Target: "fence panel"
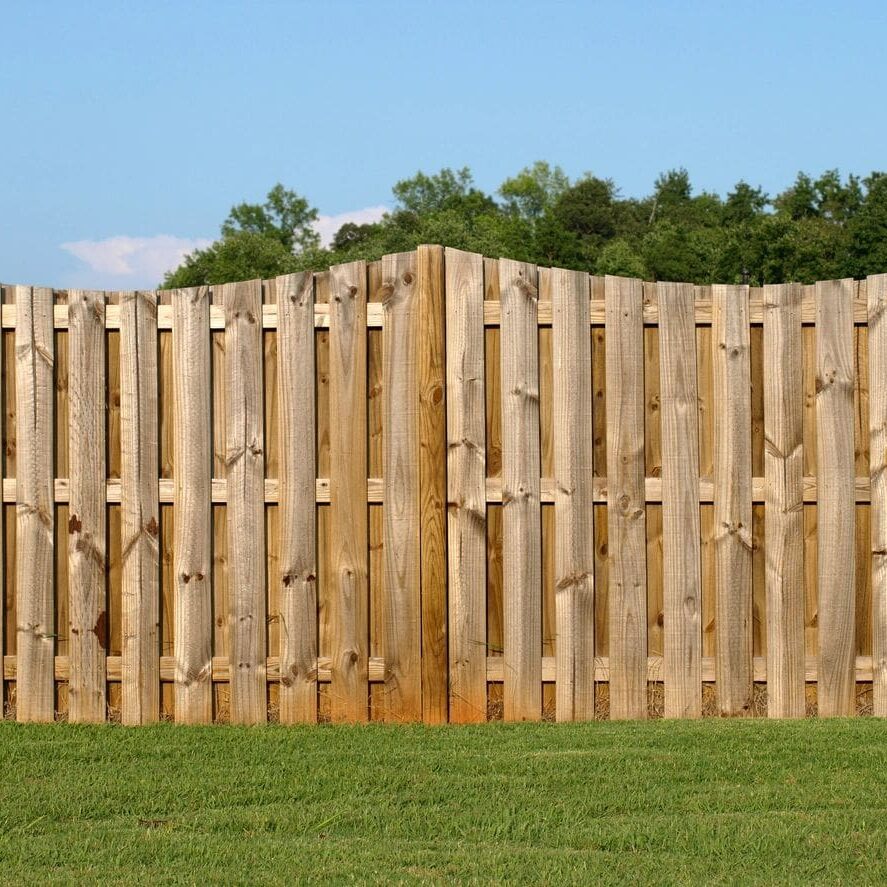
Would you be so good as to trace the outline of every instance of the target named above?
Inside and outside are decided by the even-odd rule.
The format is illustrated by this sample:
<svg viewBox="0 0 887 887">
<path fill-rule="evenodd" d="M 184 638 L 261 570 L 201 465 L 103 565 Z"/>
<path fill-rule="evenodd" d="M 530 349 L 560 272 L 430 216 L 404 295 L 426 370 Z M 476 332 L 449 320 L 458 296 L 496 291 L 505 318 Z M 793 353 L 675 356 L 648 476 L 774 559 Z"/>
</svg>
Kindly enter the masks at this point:
<svg viewBox="0 0 887 887">
<path fill-rule="evenodd" d="M 430 246 L 381 260 L 251 282 L 160 293 L 94 293 L 2 288 L 4 455 L 2 689 L 5 708 L 21 720 L 226 721 L 422 721 L 665 716 L 887 713 L 884 566 L 884 277 L 759 288 L 657 284 L 550 269 Z"/>
</svg>

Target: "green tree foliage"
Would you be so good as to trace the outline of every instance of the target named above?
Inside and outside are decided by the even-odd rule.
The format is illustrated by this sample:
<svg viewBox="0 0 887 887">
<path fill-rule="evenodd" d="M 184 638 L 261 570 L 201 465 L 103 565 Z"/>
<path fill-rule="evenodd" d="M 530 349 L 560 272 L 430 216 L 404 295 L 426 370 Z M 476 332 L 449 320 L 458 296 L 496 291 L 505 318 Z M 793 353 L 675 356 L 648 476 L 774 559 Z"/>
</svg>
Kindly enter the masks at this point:
<svg viewBox="0 0 887 887">
<path fill-rule="evenodd" d="M 232 208 L 221 228 L 221 238 L 206 249 L 193 252 L 163 281 L 166 287 L 189 286 L 276 275 L 306 268 L 321 268 L 359 258 L 373 261 L 388 253 L 410 250 L 422 243 L 438 243 L 476 252 L 597 273 L 694 282 L 765 283 L 814 280 L 887 272 L 887 175 L 876 172 L 864 179 L 829 169 L 816 178 L 801 172 L 790 186 L 774 197 L 741 180 L 724 197 L 705 191 L 695 192 L 687 169 L 672 169 L 658 176 L 648 197 L 622 197 L 614 181 L 588 173 L 572 183 L 560 167 L 540 161 L 506 179 L 494 196 L 477 187 L 469 169 L 444 169 L 432 174 L 420 172 L 393 185 L 393 209 L 376 223 L 343 225 L 325 248 L 313 226 L 318 213 L 302 196 L 277 184 L 262 204 L 242 203 Z"/>
</svg>

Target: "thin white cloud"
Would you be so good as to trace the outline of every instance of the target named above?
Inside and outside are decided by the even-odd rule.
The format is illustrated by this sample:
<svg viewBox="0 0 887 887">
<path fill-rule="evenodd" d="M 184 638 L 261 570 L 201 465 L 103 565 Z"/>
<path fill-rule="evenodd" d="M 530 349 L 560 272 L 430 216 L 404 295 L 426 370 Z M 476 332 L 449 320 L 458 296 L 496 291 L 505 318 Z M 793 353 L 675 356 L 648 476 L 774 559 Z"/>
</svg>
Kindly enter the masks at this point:
<svg viewBox="0 0 887 887">
<path fill-rule="evenodd" d="M 100 240 L 85 240 L 63 243 L 61 247 L 85 264 L 93 273 L 89 277 L 94 287 L 109 288 L 114 285 L 127 285 L 133 287 L 152 287 L 158 285 L 164 274 L 178 266 L 186 254 L 196 249 L 207 247 L 213 241 L 203 238 L 184 238 L 167 235 L 158 235 L 150 237 L 131 237 L 124 234 Z"/>
<path fill-rule="evenodd" d="M 385 213 L 389 211 L 388 206 L 378 205 L 360 209 L 347 211 L 336 215 L 320 215 L 317 220 L 312 226 L 319 235 L 323 246 L 329 246 L 335 234 L 342 225 L 348 222 L 359 224 L 365 224 L 379 221 Z"/>
</svg>

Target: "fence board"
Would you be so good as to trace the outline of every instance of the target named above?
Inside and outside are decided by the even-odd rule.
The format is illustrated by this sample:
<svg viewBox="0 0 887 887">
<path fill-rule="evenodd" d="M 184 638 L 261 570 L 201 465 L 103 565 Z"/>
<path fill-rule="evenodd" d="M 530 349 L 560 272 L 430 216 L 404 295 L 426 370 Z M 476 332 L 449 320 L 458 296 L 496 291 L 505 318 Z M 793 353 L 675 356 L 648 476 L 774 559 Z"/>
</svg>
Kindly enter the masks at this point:
<svg viewBox="0 0 887 887">
<path fill-rule="evenodd" d="M 445 257 L 446 283 L 446 334 L 448 537 L 450 694 L 449 705 L 450 720 L 457 723 L 486 721 L 486 587 L 485 390 L 483 305 L 483 261 L 482 256 L 448 248 Z"/>
<path fill-rule="evenodd" d="M 659 349 L 661 389 L 662 455 L 662 484 L 665 710 L 665 717 L 700 717 L 702 712 L 701 650 L 702 636 L 701 617 L 702 603 L 699 491 L 699 443 L 695 323 L 693 319 L 695 292 L 690 284 L 659 284 L 657 288 L 661 319 Z"/>
<path fill-rule="evenodd" d="M 143 724 L 158 720 L 160 713 L 159 634 L 159 537 L 157 376 L 158 366 L 158 336 L 156 318 L 156 294 L 149 292 L 123 294 L 121 308 L 120 368 L 121 374 L 121 480 L 122 511 L 121 518 L 122 548 L 122 720 L 124 724 Z"/>
<path fill-rule="evenodd" d="M 315 353 L 313 276 L 309 271 L 277 278 L 274 283 L 278 308 L 277 360 L 279 411 L 278 440 L 280 484 L 279 505 L 280 549 L 279 584 L 281 630 L 280 668 L 281 675 L 280 716 L 281 723 L 314 722 L 317 718 L 317 675 L 315 662 L 318 654 L 318 641 L 315 479 Z"/>
<path fill-rule="evenodd" d="M 53 459 L 53 372 L 54 360 L 52 291 L 45 288 L 15 286 L 13 292 L 17 313 L 15 338 L 17 438 L 16 566 L 17 658 L 16 712 L 18 721 L 51 721 L 54 717 L 54 667 L 55 639 L 53 561 L 54 556 Z"/>
<path fill-rule="evenodd" d="M 538 720 L 541 716 L 542 697 L 541 668 L 541 621 L 542 587 L 538 348 L 537 315 L 538 284 L 536 266 L 505 259 L 499 259 L 499 287 L 502 310 L 501 345 L 501 387 L 503 510 L 503 594 L 505 683 L 504 688 L 504 716 L 506 720 Z"/>
<path fill-rule="evenodd" d="M 555 529 L 556 717 L 558 721 L 592 720 L 595 712 L 594 661 L 594 558 L 591 339 L 587 329 L 589 308 L 589 278 L 585 273 L 553 270 L 539 273 L 550 274 L 553 318 L 553 410 L 555 493 Z"/>
<path fill-rule="evenodd" d="M 105 645 L 107 640 L 106 579 L 106 509 L 105 356 L 104 293 L 73 290 L 68 293 L 69 322 L 68 343 L 69 451 L 70 497 L 68 528 L 69 654 L 68 715 L 74 722 L 103 722 L 106 715 Z"/>
<path fill-rule="evenodd" d="M 419 246 L 417 251 L 418 299 L 419 409 L 421 630 L 422 712 L 425 723 L 446 723 L 448 715 L 447 615 L 446 461 L 445 344 L 445 307 L 444 252 L 440 246 Z"/>
<path fill-rule="evenodd" d="M 330 716 L 335 721 L 365 721 L 368 717 L 368 545 L 367 507 L 365 491 L 367 458 L 366 355 L 366 317 L 367 271 L 365 262 L 359 261 L 331 268 L 329 276 L 330 307 L 329 358 L 330 382 L 330 441 L 329 445 L 331 518 L 330 541 L 331 583 L 329 605 L 332 669 L 330 691 Z"/>
<path fill-rule="evenodd" d="M 605 284 L 608 501 L 609 600 L 610 718 L 645 718 L 647 714 L 646 663 L 647 651 L 646 600 L 646 530 L 644 484 L 643 295 L 641 281 L 607 276 Z"/>
<path fill-rule="evenodd" d="M 717 692 L 719 709 L 723 715 L 746 714 L 751 704 L 752 682 L 752 523 L 750 359 L 748 299 L 748 287 L 716 285 L 712 287 L 713 317 L 712 337 L 713 359 L 714 435 L 714 517 L 715 523 Z"/>
<path fill-rule="evenodd" d="M 887 307 L 887 274 L 868 277 L 867 294 L 869 310 L 869 378 L 875 382 L 870 389 L 869 409 L 871 500 L 870 524 L 872 584 L 872 653 L 874 670 L 873 677 L 873 712 L 876 716 L 887 717 L 887 383 Z"/>
<path fill-rule="evenodd" d="M 804 657 L 803 468 L 803 381 L 801 307 L 803 286 L 791 284 L 764 286 L 763 362 L 764 398 L 764 453 L 766 482 L 765 527 L 768 701 L 768 716 L 777 718 L 803 717 L 805 713 Z"/>
<path fill-rule="evenodd" d="M 211 663 L 212 614 L 211 581 L 211 466 L 212 462 L 210 362 L 209 293 L 204 287 L 176 291 L 173 295 L 174 474 L 175 486 L 174 560 L 174 652 L 176 663 L 175 686 L 175 720 L 181 723 L 206 723 L 212 720 Z"/>
<path fill-rule="evenodd" d="M 226 425 L 227 507 L 227 529 L 229 580 L 231 592 L 231 659 L 235 666 L 231 674 L 231 722 L 252 724 L 266 721 L 267 707 L 266 666 L 267 648 L 266 631 L 267 611 L 265 591 L 264 434 L 261 315 L 262 311 L 262 286 L 259 280 L 224 285 L 221 289 L 226 317 L 225 342 L 227 405 Z"/>
<path fill-rule="evenodd" d="M 383 603 L 385 634 L 384 645 L 386 664 L 384 715 L 387 720 L 419 720 L 422 715 L 421 650 L 419 452 L 419 396 L 418 335 L 419 307 L 416 253 L 403 253 L 383 257 L 382 266 L 384 305 L 383 376 L 383 467 L 385 594 Z"/>
<path fill-rule="evenodd" d="M 0 501 L 0 666 L 7 649 L 7 631 L 6 624 L 8 615 L 12 610 L 11 594 L 12 590 L 8 581 L 6 533 L 6 506 Z M 7 334 L 0 332 L 0 465 L 8 471 L 10 459 L 6 456 L 9 436 L 7 424 L 10 415 L 15 412 L 10 403 L 6 366 L 7 361 L 6 346 Z M 7 690 L 4 668 L 0 668 L 0 718 L 6 712 Z M 0 306 L 7 297 L 6 288 L 0 285 Z"/>
<path fill-rule="evenodd" d="M 816 412 L 816 430 L 818 457 L 817 513 L 818 522 L 819 664 L 818 711 L 822 717 L 855 714 L 855 681 L 853 668 L 855 607 L 855 527 L 853 403 L 854 369 L 852 301 L 856 284 L 852 280 L 820 282 L 816 284 L 817 381 Z"/>
</svg>

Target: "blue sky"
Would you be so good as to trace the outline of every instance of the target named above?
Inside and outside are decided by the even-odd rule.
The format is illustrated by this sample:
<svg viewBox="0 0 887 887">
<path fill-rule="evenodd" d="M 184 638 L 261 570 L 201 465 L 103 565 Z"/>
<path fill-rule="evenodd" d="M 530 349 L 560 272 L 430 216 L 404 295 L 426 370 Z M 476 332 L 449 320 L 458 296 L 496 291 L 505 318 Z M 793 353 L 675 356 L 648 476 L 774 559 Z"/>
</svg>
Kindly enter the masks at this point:
<svg viewBox="0 0 887 887">
<path fill-rule="evenodd" d="M 391 202 L 391 184 L 416 171 L 470 165 L 479 185 L 490 190 L 536 158 L 560 164 L 571 177 L 587 171 L 615 179 L 627 196 L 648 194 L 659 171 L 685 165 L 696 188 L 725 192 L 741 177 L 772 192 L 787 186 L 800 168 L 813 174 L 832 167 L 862 174 L 887 167 L 887 67 L 884 63 L 887 5 L 882 2 L 793 3 L 391 2 L 60 2 L 0 0 L 0 281 L 119 289 L 154 285 L 179 252 L 214 236 L 232 203 L 260 199 L 277 180 L 305 195 L 324 216 L 371 217 Z"/>
</svg>

